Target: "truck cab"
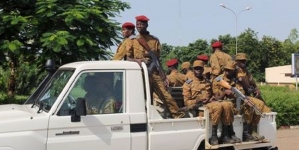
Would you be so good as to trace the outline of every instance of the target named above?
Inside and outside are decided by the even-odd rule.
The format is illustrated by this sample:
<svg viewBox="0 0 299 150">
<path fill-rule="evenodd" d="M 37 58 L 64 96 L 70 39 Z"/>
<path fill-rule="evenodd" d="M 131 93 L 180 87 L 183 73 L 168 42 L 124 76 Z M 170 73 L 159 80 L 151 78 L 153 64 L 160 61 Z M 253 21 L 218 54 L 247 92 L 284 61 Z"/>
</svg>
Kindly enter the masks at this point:
<svg viewBox="0 0 299 150">
<path fill-rule="evenodd" d="M 157 110 L 152 101 L 150 86 L 147 67 L 143 62 L 141 66 L 135 62 L 123 61 L 85 61 L 83 62 L 75 62 L 61 66 L 51 77 L 34 98 L 34 102 L 29 101 L 22 105 L 11 104 L 5 105 L 0 105 L 0 150 L 55 150 L 66 149 L 64 150 L 101 149 L 143 150 L 188 149 L 192 150 L 201 149 L 219 149 L 229 147 L 236 149 L 257 148 L 269 148 L 274 144 L 276 137 L 276 131 L 275 112 L 267 113 L 265 118 L 262 118 L 258 127 L 258 132 L 266 137 L 270 141 L 266 143 L 256 142 L 246 142 L 235 144 L 217 145 L 213 146 L 209 144 L 210 131 L 209 114 L 205 108 L 198 108 L 204 112 L 204 117 L 195 117 L 176 119 L 165 119 Z M 235 116 L 234 128 L 237 136 L 242 138 L 242 116 Z M 109 78 L 101 78 L 108 75 L 109 73 Z"/>
</svg>

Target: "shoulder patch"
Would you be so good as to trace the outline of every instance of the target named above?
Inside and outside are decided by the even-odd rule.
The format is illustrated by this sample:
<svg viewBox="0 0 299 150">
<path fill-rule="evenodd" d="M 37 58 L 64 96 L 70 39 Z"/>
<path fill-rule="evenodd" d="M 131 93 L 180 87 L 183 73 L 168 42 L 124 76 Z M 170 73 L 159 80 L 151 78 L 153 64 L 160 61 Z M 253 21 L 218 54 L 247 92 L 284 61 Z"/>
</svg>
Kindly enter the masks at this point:
<svg viewBox="0 0 299 150">
<path fill-rule="evenodd" d="M 194 80 L 190 79 L 187 79 L 185 82 L 188 84 L 189 84 Z"/>
<path fill-rule="evenodd" d="M 218 82 L 224 79 L 223 78 L 222 76 L 219 76 L 214 79 Z"/>
</svg>

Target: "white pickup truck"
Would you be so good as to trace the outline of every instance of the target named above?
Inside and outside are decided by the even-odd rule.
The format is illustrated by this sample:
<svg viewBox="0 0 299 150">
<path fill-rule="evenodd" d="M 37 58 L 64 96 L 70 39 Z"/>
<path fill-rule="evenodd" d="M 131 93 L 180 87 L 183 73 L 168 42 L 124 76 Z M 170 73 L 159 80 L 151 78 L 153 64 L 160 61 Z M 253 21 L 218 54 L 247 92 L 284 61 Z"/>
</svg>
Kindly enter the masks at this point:
<svg viewBox="0 0 299 150">
<path fill-rule="evenodd" d="M 33 96 L 25 104 L 21 105 L 12 104 L 6 105 L 0 105 L 0 150 L 100 150 L 192 150 L 215 149 L 252 149 L 256 148 L 265 149 L 278 149 L 272 146 L 276 139 L 276 131 L 275 112 L 267 113 L 266 117 L 262 118 L 258 126 L 258 130 L 259 134 L 264 135 L 270 142 L 265 143 L 261 142 L 246 142 L 235 144 L 222 144 L 213 146 L 209 144 L 209 139 L 211 131 L 210 127 L 208 110 L 201 108 L 204 113 L 205 117 L 201 117 L 174 119 L 164 119 L 158 112 L 155 106 L 152 104 L 147 66 L 143 62 L 141 68 L 136 62 L 122 61 L 87 61 L 67 64 L 60 67 L 45 84 L 39 87 L 39 92 Z M 87 102 L 84 98 L 87 92 L 87 86 L 94 86 L 92 85 L 86 85 L 85 80 L 88 76 L 100 75 L 106 72 L 110 73 L 112 77 L 111 86 L 115 98 L 117 108 L 115 113 L 106 113 L 100 112 L 90 114 L 86 113 Z M 235 116 L 234 127 L 237 136 L 242 137 L 242 116 Z M 220 137 L 220 129 L 218 135 Z"/>
</svg>

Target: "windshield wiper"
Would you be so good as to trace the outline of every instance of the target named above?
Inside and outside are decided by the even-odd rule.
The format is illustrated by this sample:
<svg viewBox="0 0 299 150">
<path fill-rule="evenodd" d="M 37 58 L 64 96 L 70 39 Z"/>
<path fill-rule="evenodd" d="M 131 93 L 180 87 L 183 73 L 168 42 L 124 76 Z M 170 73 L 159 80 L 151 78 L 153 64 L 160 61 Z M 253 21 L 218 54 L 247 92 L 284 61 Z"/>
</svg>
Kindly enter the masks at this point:
<svg viewBox="0 0 299 150">
<path fill-rule="evenodd" d="M 37 112 L 37 113 L 41 113 L 42 109 L 43 111 L 44 106 L 44 102 L 39 102 L 39 106 L 40 106 Z"/>
</svg>

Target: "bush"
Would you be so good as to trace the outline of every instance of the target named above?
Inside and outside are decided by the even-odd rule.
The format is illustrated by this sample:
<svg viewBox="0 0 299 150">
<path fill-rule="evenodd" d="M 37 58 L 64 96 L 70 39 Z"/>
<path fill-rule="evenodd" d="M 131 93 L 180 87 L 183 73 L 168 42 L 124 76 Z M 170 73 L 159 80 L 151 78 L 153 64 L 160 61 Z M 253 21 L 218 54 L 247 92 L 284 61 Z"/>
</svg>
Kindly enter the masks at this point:
<svg viewBox="0 0 299 150">
<path fill-rule="evenodd" d="M 262 95 L 267 104 L 272 110 L 273 111 L 277 112 L 277 116 L 276 120 L 277 124 L 277 127 L 284 125 L 299 125 L 299 92 L 295 90 L 293 90 L 287 87 L 269 86 L 260 86 L 260 89 L 262 93 Z"/>
</svg>

